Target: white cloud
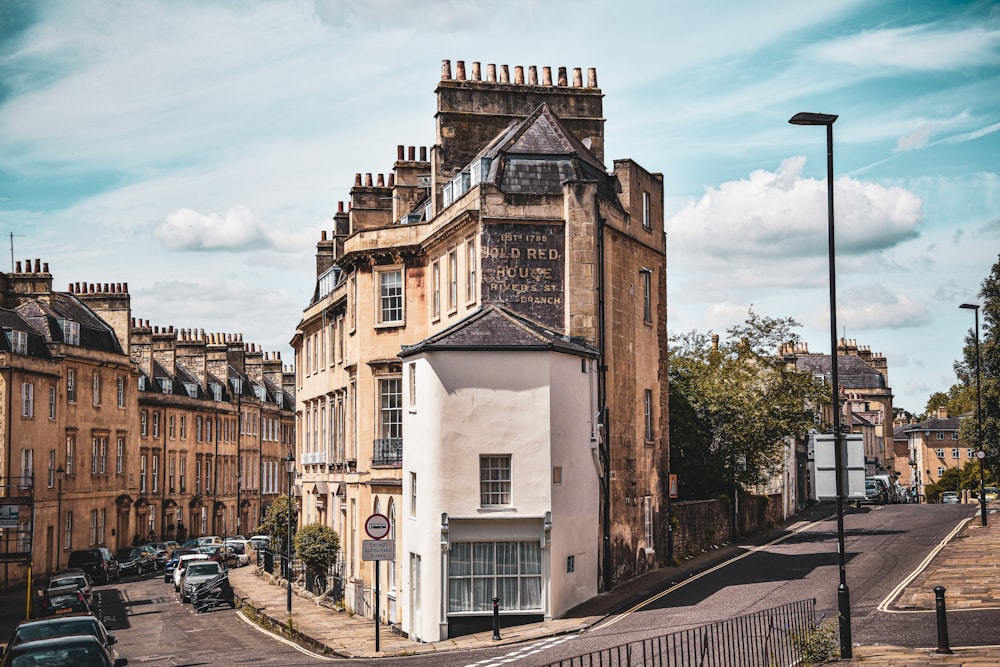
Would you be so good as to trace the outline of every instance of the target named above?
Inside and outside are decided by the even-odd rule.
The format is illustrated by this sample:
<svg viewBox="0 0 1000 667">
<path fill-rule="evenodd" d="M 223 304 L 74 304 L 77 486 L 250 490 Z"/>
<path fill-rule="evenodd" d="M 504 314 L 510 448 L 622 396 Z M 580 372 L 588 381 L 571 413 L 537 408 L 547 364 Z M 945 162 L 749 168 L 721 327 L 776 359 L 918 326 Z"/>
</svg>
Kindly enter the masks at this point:
<svg viewBox="0 0 1000 667">
<path fill-rule="evenodd" d="M 165 221 L 154 230 L 154 235 L 170 250 L 242 250 L 257 246 L 270 246 L 272 242 L 269 237 L 267 228 L 245 207 L 235 206 L 223 214 L 213 213 L 204 214 L 188 208 L 183 208 L 168 215 Z"/>
<path fill-rule="evenodd" d="M 887 67 L 906 70 L 935 71 L 952 71 L 971 66 L 1000 63 L 1000 30 L 971 27 L 964 29 L 938 29 L 927 26 L 908 26 L 910 27 L 869 30 L 827 41 L 808 48 L 807 52 L 819 59 L 869 70 L 876 67 Z"/>
<path fill-rule="evenodd" d="M 932 321 L 926 305 L 913 301 L 904 294 L 892 293 L 882 284 L 855 285 L 844 291 L 838 298 L 838 324 L 851 329 L 865 330 L 886 328 L 895 329 L 926 325 Z"/>
<path fill-rule="evenodd" d="M 699 200 L 690 202 L 668 220 L 666 225 L 671 249 L 683 257 L 692 255 L 725 258 L 737 256 L 756 257 L 762 260 L 784 257 L 818 256 L 826 254 L 827 190 L 825 181 L 801 177 L 806 158 L 799 156 L 784 160 L 776 171 L 756 170 L 748 178 L 709 188 Z M 835 181 L 835 221 L 838 253 L 853 254 L 875 253 L 916 237 L 922 216 L 920 199 L 904 188 L 884 186 L 844 176 Z"/>
</svg>

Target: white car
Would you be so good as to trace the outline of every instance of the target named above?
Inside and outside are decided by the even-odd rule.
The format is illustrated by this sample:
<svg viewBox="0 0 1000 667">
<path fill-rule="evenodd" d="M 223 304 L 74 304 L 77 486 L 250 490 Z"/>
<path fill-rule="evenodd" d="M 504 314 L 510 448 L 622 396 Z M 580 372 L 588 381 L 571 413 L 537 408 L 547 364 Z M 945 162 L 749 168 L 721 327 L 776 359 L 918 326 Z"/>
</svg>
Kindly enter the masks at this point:
<svg viewBox="0 0 1000 667">
<path fill-rule="evenodd" d="M 202 562 L 194 561 L 189 563 L 181 577 L 180 584 L 180 594 L 182 602 L 190 602 L 195 589 L 202 584 L 212 580 L 224 571 L 220 563 L 214 561 Z"/>
<path fill-rule="evenodd" d="M 188 564 L 192 561 L 208 560 L 208 555 L 200 553 L 198 554 L 187 554 L 180 556 L 177 565 L 174 570 L 173 575 L 173 583 L 175 592 L 180 592 L 181 579 Z"/>
<path fill-rule="evenodd" d="M 249 564 L 250 560 L 250 553 L 252 546 L 250 542 L 245 539 L 227 538 L 224 543 L 237 557 L 237 566 L 241 567 Z"/>
</svg>

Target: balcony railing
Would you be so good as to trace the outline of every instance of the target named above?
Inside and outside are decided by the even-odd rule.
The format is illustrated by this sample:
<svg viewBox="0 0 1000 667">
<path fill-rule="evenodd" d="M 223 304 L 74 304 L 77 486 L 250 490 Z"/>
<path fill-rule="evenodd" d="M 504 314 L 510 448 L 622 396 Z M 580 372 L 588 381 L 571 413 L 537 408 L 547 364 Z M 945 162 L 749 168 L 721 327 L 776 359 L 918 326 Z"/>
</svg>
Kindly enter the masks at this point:
<svg viewBox="0 0 1000 667">
<path fill-rule="evenodd" d="M 403 438 L 385 438 L 373 440 L 373 452 L 372 465 L 378 467 L 401 467 L 402 463 L 403 443 Z"/>
<path fill-rule="evenodd" d="M 303 452 L 301 463 L 306 465 L 315 464 L 322 464 L 326 463 L 326 455 L 325 451 L 319 451 L 317 452 Z"/>
</svg>

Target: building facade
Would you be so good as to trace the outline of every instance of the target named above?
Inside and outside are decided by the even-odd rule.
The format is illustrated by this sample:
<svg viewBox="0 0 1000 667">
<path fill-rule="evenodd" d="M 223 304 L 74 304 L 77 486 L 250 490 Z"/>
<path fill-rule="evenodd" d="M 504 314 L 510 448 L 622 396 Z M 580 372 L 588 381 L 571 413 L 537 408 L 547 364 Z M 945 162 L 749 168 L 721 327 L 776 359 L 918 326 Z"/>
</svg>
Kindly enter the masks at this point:
<svg viewBox="0 0 1000 667">
<path fill-rule="evenodd" d="M 229 534 L 256 527 L 265 506 L 288 487 L 280 459 L 291 451 L 294 434 L 293 370 L 283 367 L 279 357 L 264 354 L 234 335 L 206 337 L 134 321 L 127 284 L 72 283 L 66 292 L 53 291 L 49 267 L 36 260 L 17 264 L 12 274 L 0 274 L 4 336 L 0 342 L 0 388 L 5 406 L 12 406 L 11 418 L 0 420 L 0 469 L 4 478 L 31 488 L 34 512 L 15 529 L 2 528 L 3 554 L 29 552 L 35 576 L 47 575 L 64 566 L 71 550 L 100 546 L 116 550 L 141 542 L 213 533 Z M 5 570 L 5 585 L 27 580 L 27 569 L 18 557 Z M 244 507 L 241 522 L 235 507 Z"/>
<path fill-rule="evenodd" d="M 445 61 L 437 90 L 436 139 L 431 149 L 399 146 L 389 177 L 357 174 L 348 207 L 341 206 L 317 247 L 317 287 L 294 336 L 302 520 L 326 522 L 341 534 L 347 607 L 367 614 L 377 562 L 385 621 L 426 642 L 475 630 L 490 619 L 493 595 L 524 585 L 525 596 L 505 595 L 500 610 L 512 620 L 549 616 L 654 566 L 666 557 L 659 517 L 667 462 L 665 251 L 662 178 L 629 160 L 616 160 L 611 171 L 604 166 L 603 97 L 592 69 L 585 84 L 581 71 L 530 69 L 487 66 L 486 72 Z M 387 515 L 396 547 L 393 562 L 363 560 L 364 520 L 374 513 Z"/>
<path fill-rule="evenodd" d="M 909 489 L 914 499 L 923 499 L 925 495 L 925 487 L 930 484 L 937 483 L 949 468 L 963 468 L 970 461 L 975 461 L 976 448 L 964 442 L 959 436 L 960 418 L 949 416 L 946 408 L 940 407 L 931 417 L 919 422 L 913 420 L 908 423 L 899 423 L 895 430 L 897 441 L 905 441 L 909 467 L 906 475 L 901 477 L 900 484 Z"/>
</svg>

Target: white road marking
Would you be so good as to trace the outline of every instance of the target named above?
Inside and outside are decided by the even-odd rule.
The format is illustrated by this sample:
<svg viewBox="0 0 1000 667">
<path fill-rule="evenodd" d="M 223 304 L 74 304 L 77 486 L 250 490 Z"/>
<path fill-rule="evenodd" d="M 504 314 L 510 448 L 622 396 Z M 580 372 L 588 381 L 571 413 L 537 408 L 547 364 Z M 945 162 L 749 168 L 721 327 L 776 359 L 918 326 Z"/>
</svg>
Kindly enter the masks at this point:
<svg viewBox="0 0 1000 667">
<path fill-rule="evenodd" d="M 549 638 L 544 640 L 523 646 L 504 655 L 482 660 L 477 662 L 466 665 L 465 667 L 496 667 L 514 662 L 523 659 L 528 656 L 536 654 L 547 650 L 572 639 L 579 635 L 573 634 L 569 634 Z"/>
</svg>

